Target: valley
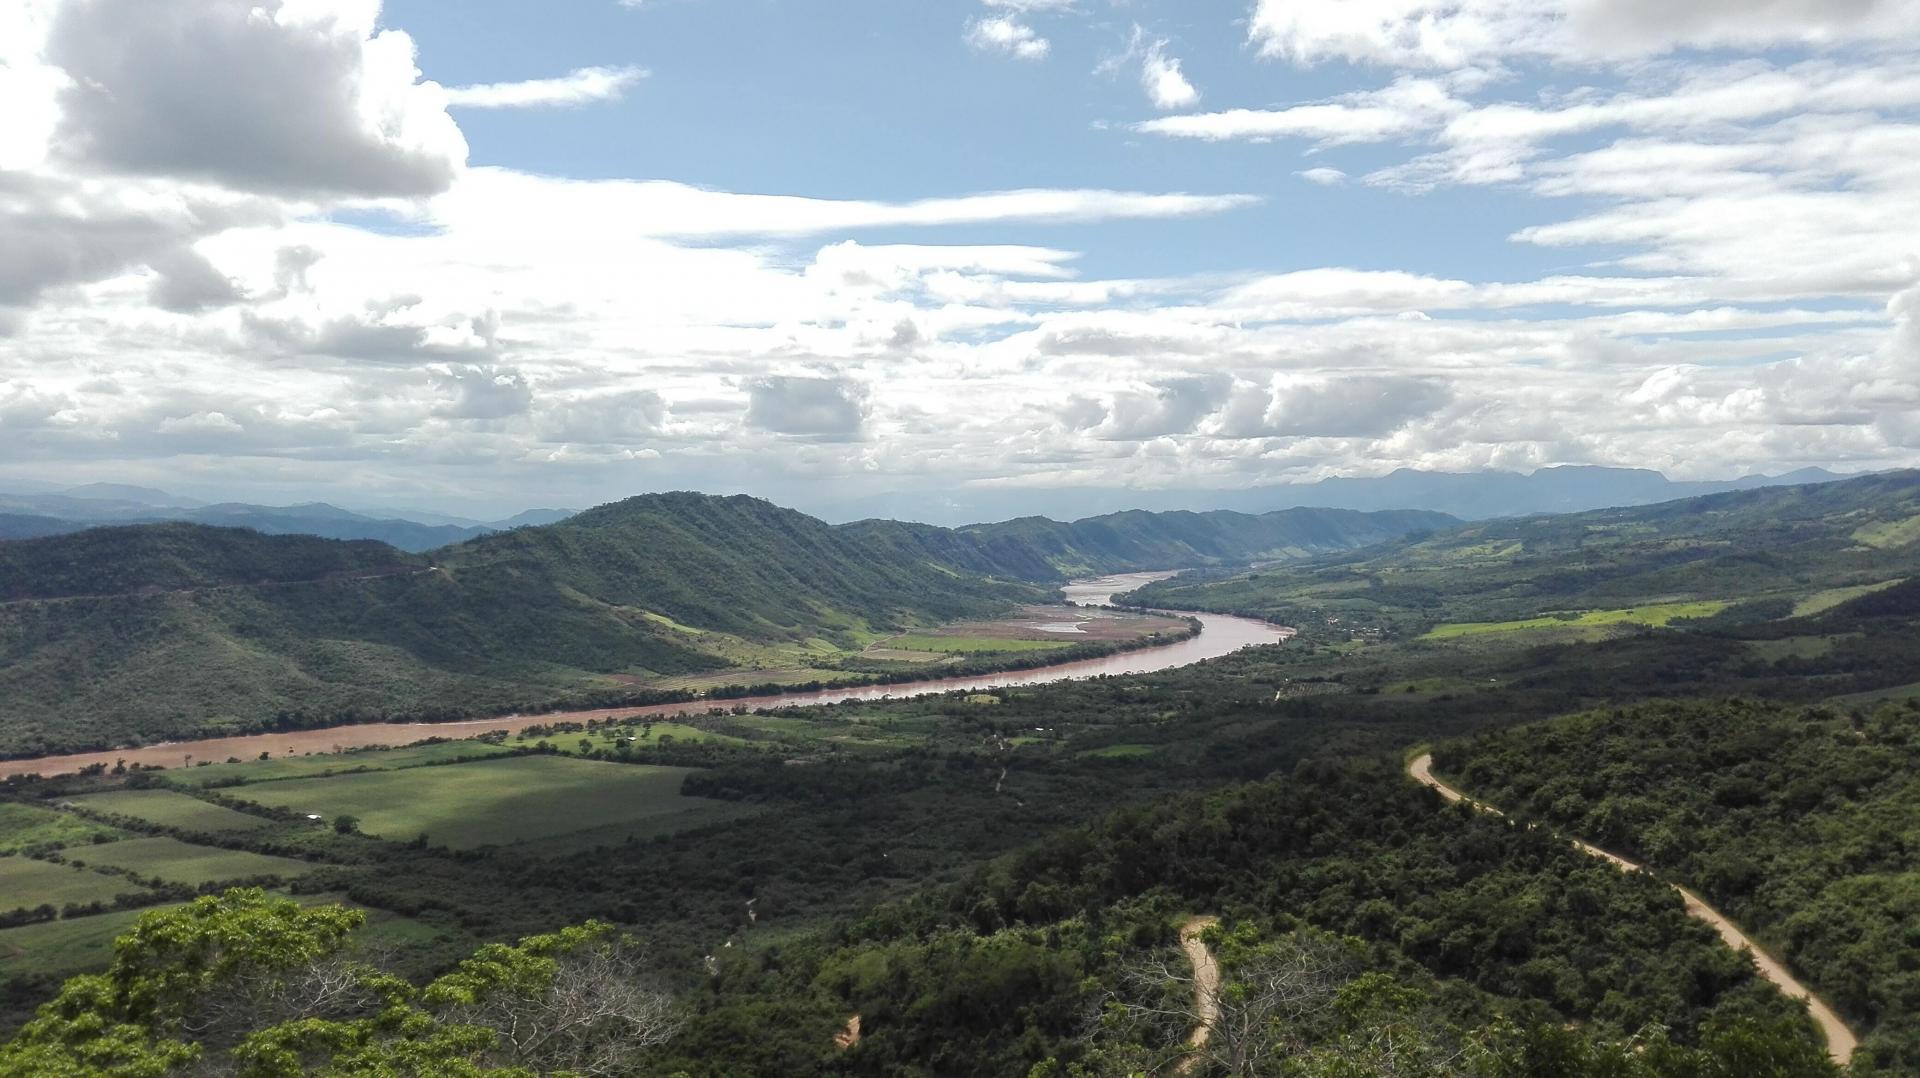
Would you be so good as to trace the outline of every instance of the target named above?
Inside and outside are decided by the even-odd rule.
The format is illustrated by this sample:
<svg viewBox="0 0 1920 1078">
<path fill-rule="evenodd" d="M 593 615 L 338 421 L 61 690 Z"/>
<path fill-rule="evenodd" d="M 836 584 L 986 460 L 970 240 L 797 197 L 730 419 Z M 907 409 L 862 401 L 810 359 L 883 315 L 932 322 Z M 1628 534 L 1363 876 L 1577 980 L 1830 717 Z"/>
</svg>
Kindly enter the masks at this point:
<svg viewBox="0 0 1920 1078">
<path fill-rule="evenodd" d="M 104 942 L 131 923 L 249 882 L 308 911 L 344 901 L 384 966 L 423 984 L 477 947 L 600 919 L 646 941 L 649 966 L 685 1000 L 687 1026 L 647 1059 L 658 1073 L 865 1074 L 904 1064 L 984 1077 L 1058 1065 L 1096 1074 L 1165 1067 L 1218 1075 L 1277 1035 L 1310 1057 L 1386 1066 L 1351 1038 L 1393 1030 L 1395 1067 L 1461 1075 L 1465 1056 L 1562 1061 L 1542 1073 L 1601 1074 L 1626 1052 L 1663 1078 L 1763 1050 L 1786 1076 L 1833 1074 L 1828 1042 L 1797 1004 L 1693 915 L 1672 884 L 1688 886 L 1735 921 L 1858 1037 L 1851 1072 L 1900 1075 L 1920 1062 L 1905 1019 L 1902 881 L 1912 877 L 1910 748 L 1920 716 L 1898 691 L 1920 680 L 1914 549 L 1858 542 L 1863 521 L 1906 514 L 1920 479 L 1875 479 L 1576 517 L 1479 524 L 1290 560 L 1168 574 L 1138 570 L 1048 585 L 982 577 L 976 588 L 1014 587 L 1004 605 L 846 640 L 863 652 L 925 654 L 939 671 L 1016 640 L 1032 669 L 413 723 L 369 722 L 8 762 L 0 827 L 24 901 L 0 930 L 0 971 L 17 1021 L 65 975 L 100 968 Z M 1430 745 L 1440 773 L 1513 815 L 1455 812 L 1402 770 L 1414 745 Z M 1263 976 L 1298 985 L 1298 1009 L 1260 1019 L 1244 1009 Z M 1152 645 L 1059 664 L 1081 635 Z M 1646 866 L 1629 875 L 1554 836 L 1575 834 Z M 1026 587 L 1120 607 L 1107 609 L 1019 598 Z M 1203 952 L 1185 927 L 1217 917 Z M 1200 632 L 1154 611 L 1194 608 Z"/>
</svg>

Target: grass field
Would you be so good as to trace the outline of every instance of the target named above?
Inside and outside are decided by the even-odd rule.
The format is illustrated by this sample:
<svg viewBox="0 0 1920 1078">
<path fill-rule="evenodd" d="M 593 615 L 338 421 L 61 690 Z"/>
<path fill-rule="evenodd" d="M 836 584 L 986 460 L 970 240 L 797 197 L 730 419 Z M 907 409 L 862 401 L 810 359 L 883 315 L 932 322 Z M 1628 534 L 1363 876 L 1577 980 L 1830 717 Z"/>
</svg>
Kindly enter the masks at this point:
<svg viewBox="0 0 1920 1078">
<path fill-rule="evenodd" d="M 594 749 L 610 751 L 626 737 L 640 737 L 642 726 L 635 725 L 588 733 L 553 734 L 542 737 L 521 734 L 508 743 L 517 747 L 530 746 L 545 739 L 562 751 L 577 754 L 580 740 L 584 738 L 591 741 Z M 636 749 L 657 746 L 663 738 L 670 738 L 679 743 L 708 743 L 732 746 L 749 746 L 753 743 L 744 739 L 676 722 L 656 722 L 651 725 L 651 733 L 647 738 L 631 743 Z"/>
<path fill-rule="evenodd" d="M 358 817 L 363 832 L 403 842 L 424 832 L 432 843 L 461 848 L 532 841 L 589 829 L 602 830 L 628 824 L 643 832 L 652 828 L 656 819 L 708 808 L 721 816 L 735 808 L 727 803 L 680 796 L 679 789 L 688 769 L 591 761 L 559 756 L 530 756 L 442 767 L 287 780 L 242 788 L 238 795 L 266 804 L 333 819 L 345 813 Z M 682 816 L 682 824 L 689 825 L 694 816 Z"/>
<path fill-rule="evenodd" d="M 1000 652 L 1026 652 L 1052 650 L 1072 646 L 1073 640 L 1039 640 L 986 636 L 947 636 L 916 634 L 908 634 L 890 638 L 883 643 L 886 648 L 898 650 L 966 654 Z"/>
<path fill-rule="evenodd" d="M 35 975 L 61 977 L 105 968 L 111 960 L 113 939 L 124 933 L 145 913 L 176 907 L 177 903 L 134 910 L 115 911 L 0 930 L 0 977 Z M 399 948 L 430 943 L 448 933 L 388 911 L 367 908 L 367 921 L 354 937 L 359 944 L 381 948 Z M 352 906 L 352 902 L 337 893 L 295 896 L 303 905 L 316 906 L 336 903 Z"/>
<path fill-rule="evenodd" d="M 187 794 L 162 789 L 139 789 L 80 796 L 69 799 L 77 806 L 97 812 L 133 817 L 159 826 L 189 831 L 228 832 L 248 831 L 270 826 L 272 821 L 200 800 Z"/>
<path fill-rule="evenodd" d="M 1798 602 L 1792 612 L 1795 617 L 1803 617 L 1818 614 L 1855 598 L 1889 588 L 1904 582 L 1903 578 L 1876 583 L 1827 589 L 1808 596 Z"/>
<path fill-rule="evenodd" d="M 1866 545 L 1881 549 L 1888 549 L 1920 541 L 1920 514 L 1895 521 L 1881 522 L 1865 526 L 1853 532 L 1853 538 Z"/>
<path fill-rule="evenodd" d="M 1649 605 L 1618 609 L 1592 610 L 1564 616 L 1546 616 L 1503 622 L 1442 623 L 1423 635 L 1422 639 L 1440 640 L 1489 634 L 1538 630 L 1600 628 L 1623 625 L 1664 626 L 1678 619 L 1708 617 L 1733 605 L 1725 601 L 1692 601 Z"/>
<path fill-rule="evenodd" d="M 36 860 L 20 856 L 0 857 L 0 908 L 34 907 L 49 903 L 57 907 L 76 902 L 110 901 L 117 895 L 143 891 L 143 887 L 126 879 L 68 865 Z"/>
<path fill-rule="evenodd" d="M 383 750 L 374 750 L 322 755 L 277 757 L 264 761 L 247 761 L 168 771 L 164 777 L 170 783 L 200 787 L 237 780 L 244 783 L 263 782 L 364 770 L 393 770 L 457 760 L 478 759 L 499 755 L 507 751 L 488 742 L 461 740 Z"/>
<path fill-rule="evenodd" d="M 0 802 L 0 854 L 14 853 L 30 847 L 44 845 L 56 846 L 79 845 L 92 842 L 96 836 L 122 837 L 127 833 L 107 825 L 85 819 L 73 813 L 12 802 Z"/>
<path fill-rule="evenodd" d="M 1914 699 L 1920 699 L 1920 683 L 1911 683 L 1882 689 L 1831 697 L 1826 700 L 1827 704 L 1844 707 L 1856 707 L 1870 709 L 1880 704 L 1890 702 L 1901 702 Z"/>
<path fill-rule="evenodd" d="M 293 877 L 312 871 L 315 866 L 307 862 L 249 852 L 194 845 L 168 837 L 145 837 L 69 851 L 65 856 L 88 865 L 118 868 L 149 877 L 196 886 L 223 881 L 270 875 Z"/>
<path fill-rule="evenodd" d="M 0 976 L 40 975 L 61 977 L 88 970 L 105 968 L 112 959 L 112 941 L 130 927 L 144 910 L 125 910 L 35 924 L 0 930 Z"/>
</svg>

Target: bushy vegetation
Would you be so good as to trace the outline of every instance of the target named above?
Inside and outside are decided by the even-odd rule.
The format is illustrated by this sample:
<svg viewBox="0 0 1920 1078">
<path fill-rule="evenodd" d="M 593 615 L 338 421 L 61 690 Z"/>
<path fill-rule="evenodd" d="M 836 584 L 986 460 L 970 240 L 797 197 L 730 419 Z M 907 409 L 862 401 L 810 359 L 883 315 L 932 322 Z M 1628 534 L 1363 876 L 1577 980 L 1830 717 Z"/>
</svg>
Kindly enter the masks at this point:
<svg viewBox="0 0 1920 1078">
<path fill-rule="evenodd" d="M 1440 748 L 1435 765 L 1475 795 L 1640 860 L 1697 889 L 1789 961 L 1856 1027 L 1868 1032 L 1864 1051 L 1894 1072 L 1920 1070 L 1920 825 L 1920 709 L 1910 705 L 1848 716 L 1825 709 L 1792 709 L 1739 700 L 1722 703 L 1672 704 L 1603 711 L 1509 730 Z"/>
</svg>

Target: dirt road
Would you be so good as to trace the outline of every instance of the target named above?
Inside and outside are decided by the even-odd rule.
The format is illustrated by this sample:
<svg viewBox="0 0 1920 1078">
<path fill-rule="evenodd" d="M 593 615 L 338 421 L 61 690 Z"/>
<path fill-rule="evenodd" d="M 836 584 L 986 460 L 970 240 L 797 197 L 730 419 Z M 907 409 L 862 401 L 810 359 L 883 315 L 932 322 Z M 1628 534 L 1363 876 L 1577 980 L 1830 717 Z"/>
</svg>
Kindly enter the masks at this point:
<svg viewBox="0 0 1920 1078">
<path fill-rule="evenodd" d="M 1217 917 L 1202 916 L 1189 919 L 1180 928 L 1180 945 L 1192 967 L 1194 976 L 1195 1012 L 1199 1019 L 1188 1039 L 1190 1053 L 1182 1059 L 1176 1068 L 1176 1074 L 1189 1074 L 1199 1062 L 1199 1050 L 1206 1045 L 1219 1018 L 1220 971 L 1216 960 L 1202 937 L 1203 933 L 1219 923 Z"/>
<path fill-rule="evenodd" d="M 1825 1037 L 1831 1057 L 1843 1065 L 1849 1062 L 1857 1046 L 1857 1038 L 1830 1007 L 1799 982 L 1779 961 L 1755 944 L 1729 919 L 1691 890 L 1675 885 L 1690 915 L 1711 925 L 1730 948 L 1749 951 L 1761 975 L 1781 989 L 1788 997 L 1806 1001 L 1810 1013 Z M 1499 809 L 1475 800 L 1432 776 L 1432 754 L 1422 754 L 1409 763 L 1408 772 L 1411 777 L 1437 791 L 1450 802 L 1466 801 L 1478 810 L 1504 816 Z M 1606 860 L 1625 871 L 1644 871 L 1643 865 L 1576 839 L 1571 843 L 1586 853 Z"/>
</svg>

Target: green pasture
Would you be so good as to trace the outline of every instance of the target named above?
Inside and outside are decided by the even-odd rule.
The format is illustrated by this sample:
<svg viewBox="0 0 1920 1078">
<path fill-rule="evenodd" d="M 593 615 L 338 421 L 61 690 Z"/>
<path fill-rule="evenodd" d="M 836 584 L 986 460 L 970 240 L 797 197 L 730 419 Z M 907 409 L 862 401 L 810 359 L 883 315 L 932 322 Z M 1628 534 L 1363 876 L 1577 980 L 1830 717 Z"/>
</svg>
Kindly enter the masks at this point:
<svg viewBox="0 0 1920 1078">
<path fill-rule="evenodd" d="M 1731 606 L 1728 601 L 1706 600 L 1645 605 L 1619 609 L 1604 609 L 1500 622 L 1447 623 L 1436 626 L 1425 634 L 1421 639 L 1440 640 L 1489 634 L 1540 630 L 1601 628 L 1625 625 L 1660 627 L 1680 619 L 1708 617 Z"/>
<path fill-rule="evenodd" d="M 79 796 L 70 799 L 73 804 L 90 811 L 130 817 L 159 826 L 186 831 L 227 832 L 249 831 L 271 826 L 272 821 L 201 800 L 185 793 L 161 789 L 138 789 Z"/>
<path fill-rule="evenodd" d="M 274 757 L 269 759 L 224 763 L 166 772 L 165 777 L 169 783 L 200 787 L 226 784 L 231 782 L 254 783 L 367 770 L 393 770 L 501 755 L 507 750 L 484 741 L 459 740 L 389 749 L 369 749 L 338 753 Z M 463 732 L 476 733 L 485 731 L 471 727 L 463 727 Z"/>
<path fill-rule="evenodd" d="M 239 795 L 263 804 L 333 819 L 345 814 L 357 817 L 364 833 L 402 842 L 425 833 L 431 843 L 460 848 L 528 842 L 578 831 L 627 825 L 645 831 L 657 818 L 725 804 L 707 799 L 684 797 L 678 791 L 689 769 L 583 760 L 570 757 L 539 755 L 395 772 L 385 771 L 288 780 L 241 788 Z"/>
<path fill-rule="evenodd" d="M 1026 652 L 1052 650 L 1073 646 L 1072 640 L 1043 640 L 982 636 L 949 636 L 918 634 L 906 634 L 888 639 L 883 643 L 886 648 L 899 650 L 965 654 L 1003 652 Z"/>
<path fill-rule="evenodd" d="M 1804 617 L 1820 613 L 1856 598 L 1892 587 L 1904 582 L 1903 578 L 1875 583 L 1826 589 L 1807 596 L 1796 604 L 1791 613 L 1796 617 Z"/>
<path fill-rule="evenodd" d="M 120 910 L 0 930 L 0 978 L 35 975 L 59 978 L 107 967 L 113 956 L 113 941 L 128 930 L 143 914 L 177 907 L 173 903 L 130 910 Z M 354 936 L 356 943 L 385 950 L 433 943 L 448 934 L 443 930 L 378 908 L 358 907 L 366 910 L 367 920 Z M 356 906 L 342 894 L 289 895 L 308 907 L 335 904 Z"/>
<path fill-rule="evenodd" d="M 169 837 L 144 837 L 66 851 L 65 857 L 95 867 L 113 868 L 192 886 L 263 876 L 295 877 L 312 871 L 316 866 L 308 862 L 239 850 L 230 850 L 191 844 Z"/>
<path fill-rule="evenodd" d="M 18 803 L 0 801 L 0 854 L 6 854 L 41 845 L 64 846 L 85 844 L 94 841 L 96 836 L 111 838 L 123 837 L 126 833 L 109 825 L 86 819 L 73 813 Z"/>
<path fill-rule="evenodd" d="M 145 891 L 142 886 L 126 879 L 69 865 L 37 860 L 21 856 L 0 857 L 0 908 L 10 909 L 51 904 L 57 907 L 72 903 L 110 901 L 117 895 Z"/>
<path fill-rule="evenodd" d="M 1852 538 L 1866 545 L 1879 549 L 1889 549 L 1910 544 L 1920 540 L 1920 514 L 1898 520 L 1878 522 L 1861 527 L 1852 533 Z"/>
</svg>

